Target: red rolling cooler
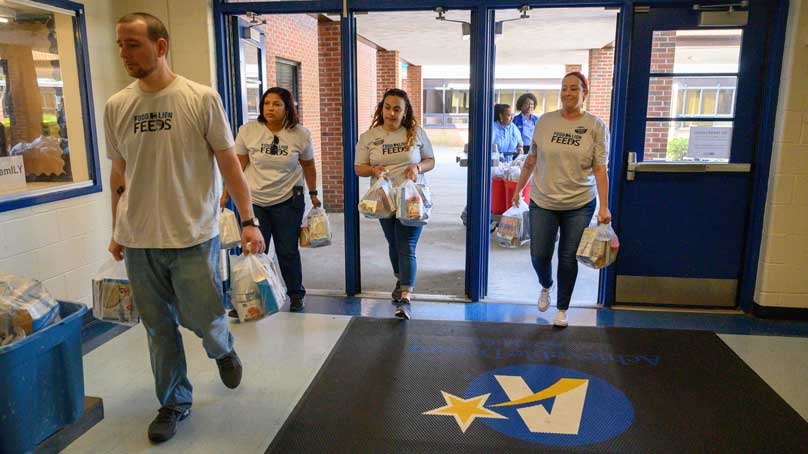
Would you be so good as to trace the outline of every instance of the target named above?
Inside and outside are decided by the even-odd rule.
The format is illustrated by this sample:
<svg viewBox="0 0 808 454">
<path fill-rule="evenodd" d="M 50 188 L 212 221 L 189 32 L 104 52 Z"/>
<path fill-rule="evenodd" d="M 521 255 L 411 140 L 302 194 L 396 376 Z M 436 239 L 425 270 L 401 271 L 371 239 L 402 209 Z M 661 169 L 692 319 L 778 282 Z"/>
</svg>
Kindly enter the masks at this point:
<svg viewBox="0 0 808 454">
<path fill-rule="evenodd" d="M 516 189 L 517 183 L 516 181 L 512 181 L 502 180 L 504 187 L 504 208 L 502 212 L 496 214 L 500 214 L 510 207 L 513 194 Z M 528 181 L 522 191 L 522 197 L 524 201 L 528 204 L 530 203 L 529 192 L 530 194 L 530 182 Z M 493 200 L 492 205 L 493 207 Z"/>
<path fill-rule="evenodd" d="M 506 180 L 499 178 L 492 178 L 491 191 L 491 213 L 494 215 L 500 215 L 508 209 L 509 205 L 506 201 Z"/>
</svg>

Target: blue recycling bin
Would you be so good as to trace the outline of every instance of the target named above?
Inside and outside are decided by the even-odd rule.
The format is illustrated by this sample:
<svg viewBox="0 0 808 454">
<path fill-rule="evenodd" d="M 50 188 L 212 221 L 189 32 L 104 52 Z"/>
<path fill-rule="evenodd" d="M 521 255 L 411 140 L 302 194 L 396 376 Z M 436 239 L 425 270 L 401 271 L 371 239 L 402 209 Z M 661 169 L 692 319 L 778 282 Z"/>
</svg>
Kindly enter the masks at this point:
<svg viewBox="0 0 808 454">
<path fill-rule="evenodd" d="M 84 387 L 81 336 L 82 319 L 87 310 L 83 304 L 59 302 L 61 320 L 17 342 L 0 348 L 0 454 L 15 454 L 33 451 L 37 445 L 62 428 L 77 421 L 82 415 L 84 407 Z"/>
</svg>

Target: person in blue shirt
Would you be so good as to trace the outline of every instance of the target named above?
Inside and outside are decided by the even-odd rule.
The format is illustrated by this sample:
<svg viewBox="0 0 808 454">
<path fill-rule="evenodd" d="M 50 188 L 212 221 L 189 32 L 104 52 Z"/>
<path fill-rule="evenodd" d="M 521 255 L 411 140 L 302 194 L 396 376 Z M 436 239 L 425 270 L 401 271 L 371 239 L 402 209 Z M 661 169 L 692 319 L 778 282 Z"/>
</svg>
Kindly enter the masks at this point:
<svg viewBox="0 0 808 454">
<path fill-rule="evenodd" d="M 526 153 L 530 151 L 533 136 L 538 116 L 532 113 L 538 104 L 537 98 L 532 93 L 525 93 L 519 97 L 516 104 L 516 109 L 521 112 L 513 118 L 513 123 L 520 131 L 524 147 Z"/>
<path fill-rule="evenodd" d="M 498 151 L 502 154 L 503 161 L 509 162 L 523 152 L 523 140 L 518 128 L 512 123 L 512 111 L 510 105 L 506 104 L 496 104 L 494 108 L 494 116 L 495 120 L 492 127 L 492 145 L 496 145 Z"/>
</svg>

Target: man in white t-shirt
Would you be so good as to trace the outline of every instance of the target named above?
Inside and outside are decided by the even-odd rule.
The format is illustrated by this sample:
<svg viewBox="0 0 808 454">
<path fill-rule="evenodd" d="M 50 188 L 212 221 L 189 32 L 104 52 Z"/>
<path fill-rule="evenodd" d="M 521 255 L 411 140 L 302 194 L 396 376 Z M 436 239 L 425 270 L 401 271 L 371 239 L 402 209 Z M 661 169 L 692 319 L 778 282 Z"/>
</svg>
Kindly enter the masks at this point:
<svg viewBox="0 0 808 454">
<path fill-rule="evenodd" d="M 201 338 L 208 356 L 216 361 L 222 381 L 229 388 L 238 387 L 243 371 L 224 313 L 219 262 L 218 203 L 220 189 L 215 170 L 217 166 L 243 218 L 242 246 L 262 253 L 265 241 L 253 220 L 251 197 L 233 147 L 234 141 L 218 94 L 210 88 L 190 81 L 172 72 L 167 64 L 168 32 L 160 19 L 145 13 L 132 13 L 119 19 L 116 28 L 120 56 L 129 75 L 138 79 L 110 98 L 106 105 L 104 119 L 108 156 L 112 162 L 111 174 L 113 235 L 108 249 L 115 259 L 125 261 L 134 301 L 146 329 L 157 397 L 162 407 L 148 429 L 149 439 L 156 443 L 170 439 L 176 431 L 177 423 L 189 415 L 192 402 L 192 387 L 186 373 L 186 360 L 178 325 L 184 326 Z"/>
</svg>

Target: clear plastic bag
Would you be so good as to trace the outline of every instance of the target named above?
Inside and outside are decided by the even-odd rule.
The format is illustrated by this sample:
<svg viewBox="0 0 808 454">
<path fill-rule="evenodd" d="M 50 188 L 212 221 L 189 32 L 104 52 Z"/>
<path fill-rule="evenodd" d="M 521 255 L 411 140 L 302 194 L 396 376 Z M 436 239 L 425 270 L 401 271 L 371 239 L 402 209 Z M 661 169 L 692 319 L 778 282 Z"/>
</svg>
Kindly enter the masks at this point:
<svg viewBox="0 0 808 454">
<path fill-rule="evenodd" d="M 596 227 L 587 227 L 584 231 L 576 253 L 577 260 L 584 265 L 598 270 L 611 264 L 616 260 L 619 248 L 619 239 L 610 224 L 600 224 Z"/>
<path fill-rule="evenodd" d="M 277 266 L 270 257 L 265 254 L 249 254 L 231 257 L 231 278 L 230 301 L 242 322 L 257 320 L 278 312 L 285 299 L 285 287 L 279 274 L 276 270 Z"/>
<path fill-rule="evenodd" d="M 0 321 L 0 344 L 6 344 L 20 339 L 47 326 L 56 321 L 60 320 L 58 303 L 38 280 L 9 274 L 0 274 L 0 314 L 3 314 Z"/>
<path fill-rule="evenodd" d="M 124 262 L 109 259 L 100 269 L 92 280 L 93 312 L 94 317 L 100 320 L 127 325 L 134 325 L 140 322 L 139 314 L 135 306 Z"/>
<path fill-rule="evenodd" d="M 516 248 L 527 242 L 530 238 L 528 220 L 529 206 L 521 199 L 518 206 L 512 206 L 502 214 L 495 233 L 496 238 L 499 245 L 506 248 Z"/>
<path fill-rule="evenodd" d="M 230 209 L 224 208 L 221 212 L 219 218 L 220 248 L 223 249 L 228 249 L 241 246 L 241 237 L 240 228 L 234 212 Z"/>
<path fill-rule="evenodd" d="M 320 207 L 316 208 L 313 208 L 306 217 L 307 223 L 308 240 L 310 247 L 321 247 L 330 245 L 332 236 L 330 225 L 327 215 L 324 209 Z"/>
<path fill-rule="evenodd" d="M 385 178 L 378 178 L 370 187 L 360 200 L 358 207 L 359 212 L 368 218 L 380 219 L 392 217 L 396 211 L 396 201 L 389 181 Z"/>
<path fill-rule="evenodd" d="M 432 207 L 432 199 L 430 190 L 424 181 L 416 183 L 408 179 L 401 184 L 397 189 L 397 209 L 396 216 L 403 225 L 414 226 L 424 225 L 428 223 Z"/>
</svg>

